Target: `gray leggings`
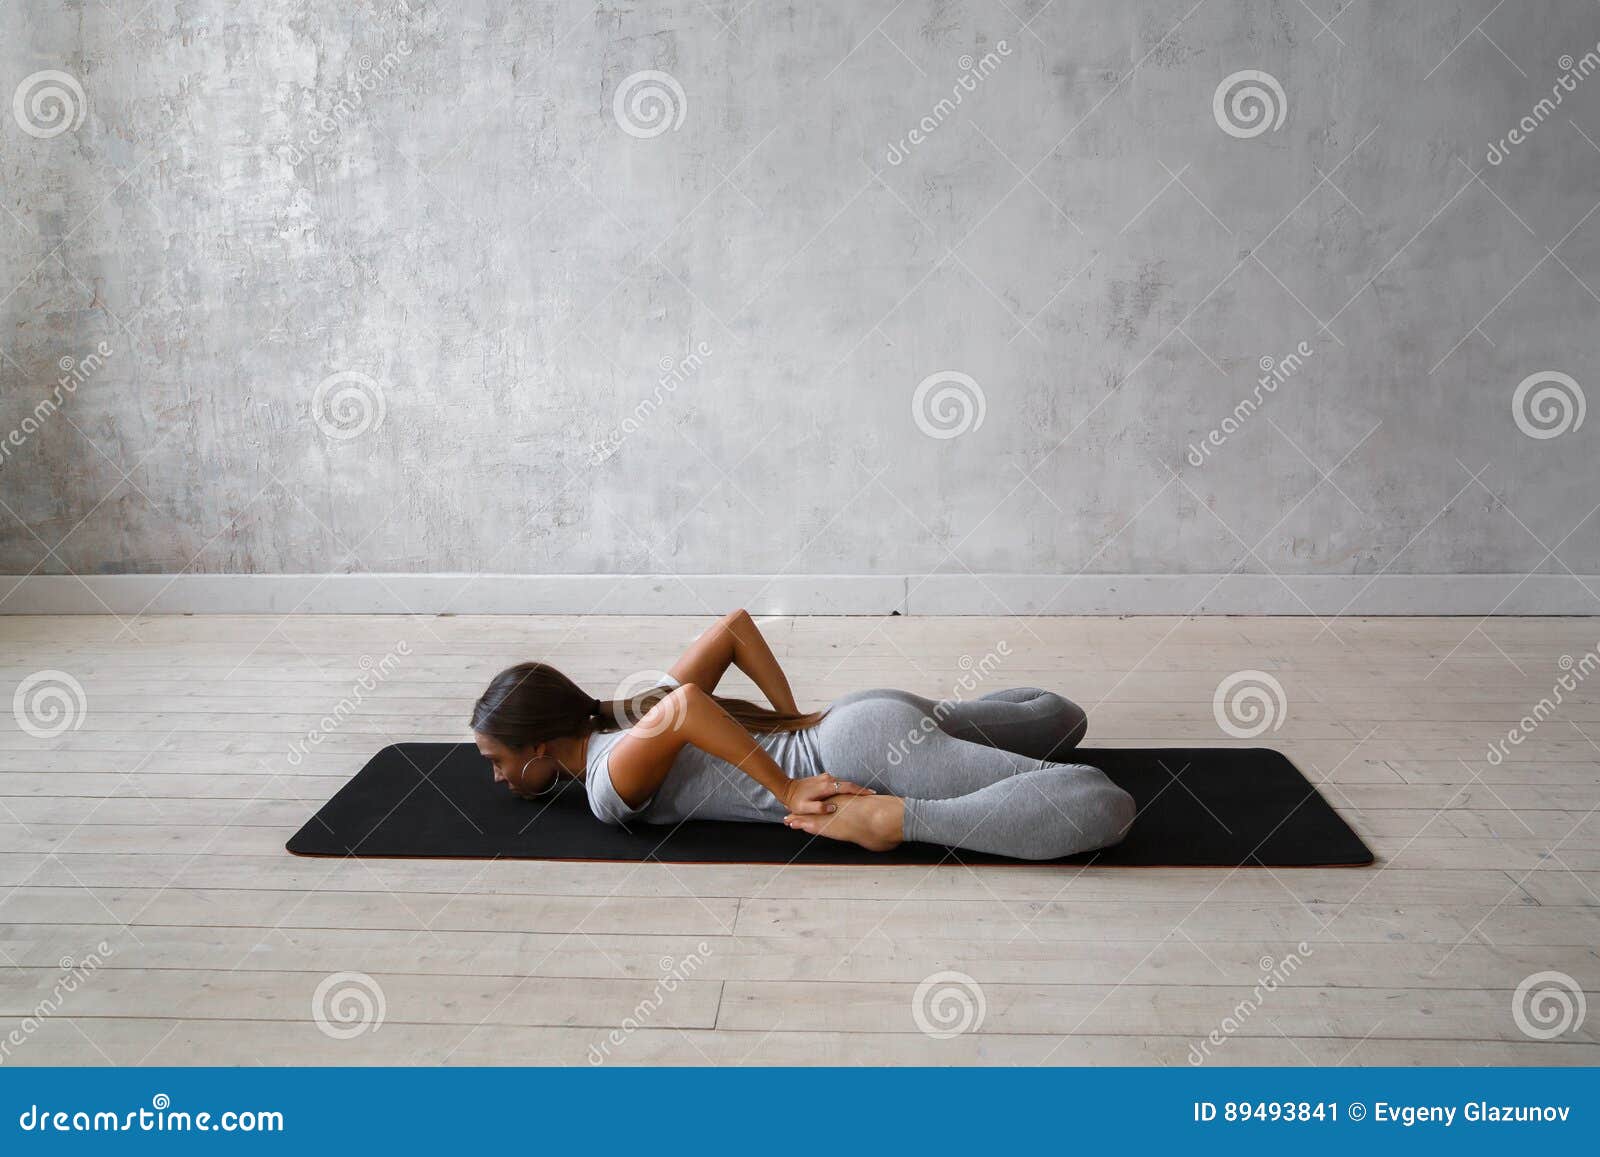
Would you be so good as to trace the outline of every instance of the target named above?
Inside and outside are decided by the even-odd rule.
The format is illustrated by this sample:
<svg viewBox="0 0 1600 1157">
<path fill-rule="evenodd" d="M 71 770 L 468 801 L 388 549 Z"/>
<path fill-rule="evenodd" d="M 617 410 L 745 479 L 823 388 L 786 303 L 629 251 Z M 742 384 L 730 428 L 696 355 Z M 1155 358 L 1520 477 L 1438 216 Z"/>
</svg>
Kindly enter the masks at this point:
<svg viewBox="0 0 1600 1157">
<path fill-rule="evenodd" d="M 937 701 L 899 690 L 868 690 L 848 695 L 834 702 L 813 733 L 826 772 L 904 799 L 904 838 L 1026 859 L 1051 859 L 1119 843 L 1135 817 L 1135 801 L 1097 769 L 1058 761 L 1080 741 L 1087 727 L 1085 712 L 1061 696 L 1033 687 L 996 692 L 971 701 Z"/>
</svg>

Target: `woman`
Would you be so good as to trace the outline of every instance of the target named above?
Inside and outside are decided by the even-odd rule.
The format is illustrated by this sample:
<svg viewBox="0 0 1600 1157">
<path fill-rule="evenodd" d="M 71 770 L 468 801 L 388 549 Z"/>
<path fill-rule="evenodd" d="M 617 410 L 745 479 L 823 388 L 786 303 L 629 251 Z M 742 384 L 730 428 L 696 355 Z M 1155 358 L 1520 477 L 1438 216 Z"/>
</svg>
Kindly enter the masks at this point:
<svg viewBox="0 0 1600 1157">
<path fill-rule="evenodd" d="M 658 686 L 631 700 L 601 702 L 548 665 L 526 662 L 499 674 L 476 704 L 471 723 L 479 750 L 492 764 L 495 778 L 523 797 L 538 797 L 566 778 L 582 780 L 592 812 L 604 822 L 670 824 L 689 819 L 782 822 L 793 829 L 882 851 L 911 839 L 1026 859 L 1052 859 L 1120 842 L 1134 818 L 1134 800 L 1095 768 L 1054 762 L 1079 742 L 1087 728 L 1084 712 L 1058 695 L 1035 689 L 1003 690 L 974 701 L 934 701 L 902 691 L 872 689 L 845 696 L 820 713 L 800 712 L 784 674 L 752 618 L 741 609 L 725 617 L 693 642 Z M 743 670 L 769 700 L 771 709 L 713 694 L 730 664 Z"/>
</svg>

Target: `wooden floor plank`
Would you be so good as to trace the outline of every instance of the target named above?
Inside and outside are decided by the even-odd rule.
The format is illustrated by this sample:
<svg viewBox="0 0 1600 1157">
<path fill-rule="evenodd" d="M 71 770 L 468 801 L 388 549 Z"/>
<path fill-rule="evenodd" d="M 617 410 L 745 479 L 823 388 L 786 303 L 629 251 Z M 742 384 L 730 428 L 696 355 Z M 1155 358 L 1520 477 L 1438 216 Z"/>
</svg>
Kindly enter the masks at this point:
<svg viewBox="0 0 1600 1157">
<path fill-rule="evenodd" d="M 491 674 L 519 657 L 547 657 L 601 695 L 634 670 L 665 667 L 704 624 L 687 618 L 143 616 L 0 617 L 0 681 L 12 688 L 38 670 L 68 671 L 84 690 L 84 713 L 60 735 L 0 727 L 0 1038 L 19 1030 L 5 1064 L 211 1063 L 1188 1064 L 1206 1035 L 1272 976 L 1268 994 L 1206 1061 L 1224 1064 L 1600 1064 L 1595 1017 L 1548 1042 L 1527 1037 L 1512 1012 L 1517 986 L 1541 973 L 1565 976 L 1600 1006 L 1600 681 L 1566 692 L 1554 712 L 1535 708 L 1600 635 L 1599 619 L 1341 619 L 1331 635 L 1312 619 L 799 618 L 762 620 L 803 704 L 872 685 L 949 695 L 975 658 L 1007 645 L 992 685 L 1051 686 L 1089 707 L 1091 744 L 1278 747 L 1305 770 L 1378 854 L 1374 868 L 1286 870 L 963 868 L 330 860 L 289 857 L 284 840 L 385 742 L 465 739 L 466 710 Z M 1240 739 L 1220 728 L 1212 696 L 1227 674 L 1265 670 L 1283 686 L 1287 707 L 1274 730 Z M 382 991 L 383 1029 L 338 1040 L 318 1028 L 312 1003 L 322 982 L 352 972 Z M 913 1011 L 919 985 L 955 972 L 983 998 L 983 1022 L 948 1040 L 925 1035 Z M 294 750 L 344 699 L 356 710 L 302 756 Z M 385 678 L 355 691 L 377 659 L 401 655 Z"/>
<path fill-rule="evenodd" d="M 852 1032 L 638 1029 L 614 1044 L 596 1029 L 500 1026 L 464 1029 L 459 1026 L 393 1024 L 346 1039 L 331 1039 L 310 1022 L 182 1021 L 167 1018 L 49 1018 L 6 1059 L 8 1064 L 138 1065 L 269 1064 L 292 1056 L 298 1063 L 324 1065 L 472 1065 L 544 1064 L 581 1066 L 602 1064 L 783 1065 L 1189 1065 L 1199 1042 L 1188 1036 L 969 1033 L 935 1041 L 919 1034 Z M 1234 1036 L 1215 1049 L 1212 1063 L 1227 1065 L 1443 1065 L 1592 1066 L 1600 1062 L 1600 1047 L 1588 1042 L 1472 1040 L 1397 1040 L 1381 1038 Z M 0 1038 L 22 1023 L 0 1018 Z"/>
</svg>

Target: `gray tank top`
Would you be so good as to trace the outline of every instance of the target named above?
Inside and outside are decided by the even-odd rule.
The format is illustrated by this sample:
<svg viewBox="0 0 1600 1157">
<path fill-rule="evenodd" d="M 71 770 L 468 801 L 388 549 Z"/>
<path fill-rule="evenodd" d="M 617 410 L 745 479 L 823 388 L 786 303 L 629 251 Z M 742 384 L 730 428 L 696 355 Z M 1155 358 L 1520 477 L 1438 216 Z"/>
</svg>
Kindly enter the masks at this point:
<svg viewBox="0 0 1600 1157">
<path fill-rule="evenodd" d="M 658 792 L 641 807 L 632 808 L 616 793 L 609 772 L 609 753 L 628 732 L 623 730 L 591 734 L 585 762 L 585 788 L 591 812 L 603 821 L 619 824 L 635 821 L 653 824 L 669 824 L 692 818 L 769 822 L 786 814 L 786 809 L 772 794 L 739 768 L 689 745 L 682 749 Z M 822 773 L 812 728 L 796 732 L 755 735 L 758 743 L 791 780 Z"/>
</svg>

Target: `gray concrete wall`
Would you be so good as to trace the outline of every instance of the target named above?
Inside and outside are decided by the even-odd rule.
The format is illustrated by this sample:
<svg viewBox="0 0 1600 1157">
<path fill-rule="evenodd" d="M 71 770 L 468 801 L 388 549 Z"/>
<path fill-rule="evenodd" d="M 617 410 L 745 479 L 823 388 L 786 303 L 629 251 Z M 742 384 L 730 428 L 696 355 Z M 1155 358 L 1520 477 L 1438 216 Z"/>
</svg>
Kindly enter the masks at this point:
<svg viewBox="0 0 1600 1157">
<path fill-rule="evenodd" d="M 1072 2 L 567 3 L 286 0 L 13 1 L 0 46 L 0 265 L 0 573 L 440 571 L 757 573 L 1448 573 L 1597 570 L 1596 419 L 1561 411 L 1592 396 L 1600 263 L 1600 112 L 1600 9 L 1589 3 L 1390 0 Z M 1269 107 L 1216 99 L 1224 79 L 1249 69 Z"/>
</svg>

